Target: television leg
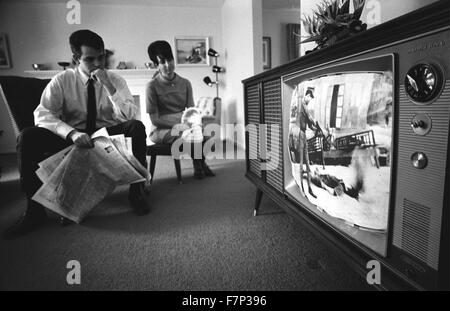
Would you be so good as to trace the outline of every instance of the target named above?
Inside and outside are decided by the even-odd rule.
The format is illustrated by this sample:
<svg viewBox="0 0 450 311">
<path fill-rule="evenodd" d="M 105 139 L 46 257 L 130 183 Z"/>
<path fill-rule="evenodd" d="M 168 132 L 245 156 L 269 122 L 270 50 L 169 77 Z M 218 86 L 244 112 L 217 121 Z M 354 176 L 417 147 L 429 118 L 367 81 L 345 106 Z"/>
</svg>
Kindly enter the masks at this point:
<svg viewBox="0 0 450 311">
<path fill-rule="evenodd" d="M 256 194 L 256 198 L 255 202 L 254 211 L 253 215 L 256 216 L 257 216 L 258 211 L 260 206 L 261 200 L 263 193 L 258 187 Z"/>
</svg>

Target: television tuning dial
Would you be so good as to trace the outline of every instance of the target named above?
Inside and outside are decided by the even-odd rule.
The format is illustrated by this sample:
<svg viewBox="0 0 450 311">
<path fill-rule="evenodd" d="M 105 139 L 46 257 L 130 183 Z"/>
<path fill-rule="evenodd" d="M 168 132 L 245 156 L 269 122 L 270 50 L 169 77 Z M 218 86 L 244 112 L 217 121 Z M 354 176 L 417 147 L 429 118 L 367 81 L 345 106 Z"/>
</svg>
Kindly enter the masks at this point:
<svg viewBox="0 0 450 311">
<path fill-rule="evenodd" d="M 406 75 L 404 83 L 405 83 L 405 90 L 409 98 L 413 101 L 420 104 L 428 104 L 432 102 L 439 94 L 442 88 L 443 84 L 442 72 L 439 68 L 432 65 L 423 63 L 420 63 L 410 68 Z"/>
</svg>

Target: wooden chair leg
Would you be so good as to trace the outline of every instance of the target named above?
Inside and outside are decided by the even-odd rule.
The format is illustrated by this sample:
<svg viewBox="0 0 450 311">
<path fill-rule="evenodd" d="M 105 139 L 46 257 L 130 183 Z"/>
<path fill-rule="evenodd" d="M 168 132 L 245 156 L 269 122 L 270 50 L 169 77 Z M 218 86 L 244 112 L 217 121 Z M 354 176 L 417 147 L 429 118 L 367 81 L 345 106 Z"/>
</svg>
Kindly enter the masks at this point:
<svg viewBox="0 0 450 311">
<path fill-rule="evenodd" d="M 180 160 L 176 159 L 174 159 L 174 161 L 177 177 L 178 183 L 181 184 L 182 182 L 181 173 Z"/>
<path fill-rule="evenodd" d="M 149 169 L 151 176 L 150 184 L 152 184 L 154 176 L 155 167 L 156 163 L 156 159 L 157 157 L 156 155 L 152 155 L 150 161 L 150 171 Z"/>
</svg>

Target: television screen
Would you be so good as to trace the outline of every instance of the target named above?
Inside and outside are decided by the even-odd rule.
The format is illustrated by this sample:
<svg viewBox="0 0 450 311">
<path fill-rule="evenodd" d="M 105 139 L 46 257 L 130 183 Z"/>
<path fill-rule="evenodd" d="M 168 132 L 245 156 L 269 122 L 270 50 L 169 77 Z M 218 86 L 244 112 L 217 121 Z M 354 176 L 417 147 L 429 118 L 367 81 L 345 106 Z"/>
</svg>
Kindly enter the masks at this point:
<svg viewBox="0 0 450 311">
<path fill-rule="evenodd" d="M 283 77 L 283 98 L 286 151 L 285 168 L 285 190 L 289 197 L 305 207 L 332 226 L 382 256 L 386 256 L 391 185 L 391 163 L 394 113 L 393 104 L 393 54 L 379 57 L 327 65 Z"/>
</svg>

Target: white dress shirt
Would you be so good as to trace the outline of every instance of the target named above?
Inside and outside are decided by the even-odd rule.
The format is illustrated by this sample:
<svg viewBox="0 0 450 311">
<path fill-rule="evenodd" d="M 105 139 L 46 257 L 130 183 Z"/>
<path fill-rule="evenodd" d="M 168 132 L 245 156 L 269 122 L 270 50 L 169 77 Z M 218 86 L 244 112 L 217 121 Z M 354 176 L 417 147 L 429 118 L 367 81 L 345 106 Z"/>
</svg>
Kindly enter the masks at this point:
<svg viewBox="0 0 450 311">
<path fill-rule="evenodd" d="M 40 103 L 34 112 L 35 126 L 44 127 L 65 139 L 70 132 L 75 129 L 85 130 L 87 117 L 87 89 L 89 77 L 77 68 L 75 69 L 67 69 L 53 77 L 43 92 Z M 111 96 L 105 88 L 98 80 L 94 83 L 96 95 L 97 113 L 96 127 L 98 128 L 116 125 L 136 118 L 138 107 L 134 104 L 134 99 L 124 79 L 118 75 L 107 70 L 107 75 L 117 91 Z"/>
</svg>

